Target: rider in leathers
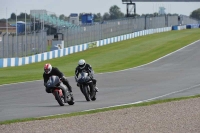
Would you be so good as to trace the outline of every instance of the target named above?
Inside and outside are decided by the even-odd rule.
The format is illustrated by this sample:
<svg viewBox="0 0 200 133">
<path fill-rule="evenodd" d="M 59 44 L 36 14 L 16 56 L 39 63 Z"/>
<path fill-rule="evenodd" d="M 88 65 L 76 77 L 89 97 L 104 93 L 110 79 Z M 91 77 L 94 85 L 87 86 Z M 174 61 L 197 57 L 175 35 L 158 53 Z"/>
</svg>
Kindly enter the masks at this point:
<svg viewBox="0 0 200 133">
<path fill-rule="evenodd" d="M 85 72 L 89 73 L 89 75 L 92 80 L 94 85 L 94 89 L 98 92 L 99 91 L 96 84 L 97 81 L 94 77 L 94 72 L 91 66 L 92 65 L 87 64 L 84 59 L 80 59 L 78 63 L 78 65 L 75 70 L 75 77 L 76 83 L 78 78 L 79 73 L 83 72 L 81 71 L 87 71 Z M 78 82 L 77 85 L 78 86 L 79 86 Z"/>
<path fill-rule="evenodd" d="M 61 87 L 64 93 L 65 97 L 65 102 L 67 102 L 66 95 L 67 97 L 67 89 L 68 87 L 68 89 L 72 96 L 72 88 L 69 83 L 68 81 L 62 72 L 60 72 L 60 70 L 58 68 L 50 66 L 52 65 L 50 64 L 45 64 L 44 69 L 43 77 L 44 81 L 44 85 L 46 88 L 46 92 L 48 93 L 52 93 L 51 90 L 49 90 L 46 86 L 47 81 L 48 81 L 50 76 L 55 75 L 59 77 L 65 86 Z M 67 88 L 65 87 L 67 86 Z"/>
</svg>

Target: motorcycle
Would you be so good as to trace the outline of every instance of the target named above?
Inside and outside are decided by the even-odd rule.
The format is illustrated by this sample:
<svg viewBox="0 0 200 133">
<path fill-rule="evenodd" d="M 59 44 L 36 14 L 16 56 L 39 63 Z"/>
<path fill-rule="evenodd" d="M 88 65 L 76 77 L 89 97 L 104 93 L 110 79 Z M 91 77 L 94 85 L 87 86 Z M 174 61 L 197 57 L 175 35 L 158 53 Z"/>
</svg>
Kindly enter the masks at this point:
<svg viewBox="0 0 200 133">
<path fill-rule="evenodd" d="M 86 100 L 89 101 L 91 100 L 94 101 L 96 100 L 96 92 L 94 88 L 94 86 L 92 80 L 89 76 L 88 73 L 83 71 L 83 72 L 80 73 L 80 76 L 77 80 L 78 83 L 81 91 L 85 97 Z"/>
<path fill-rule="evenodd" d="M 65 97 L 67 97 L 67 102 L 69 105 L 73 105 L 75 103 L 74 100 L 73 96 L 72 96 L 68 90 L 67 91 L 67 96 L 64 95 L 64 93 L 61 87 L 65 87 L 65 86 L 62 82 L 58 76 L 53 76 L 55 75 L 51 76 L 47 82 L 47 86 L 46 87 L 50 89 L 51 89 L 52 94 L 56 97 L 55 98 L 59 104 L 60 106 L 64 106 L 66 104 L 64 104 L 65 102 L 64 101 Z"/>
</svg>

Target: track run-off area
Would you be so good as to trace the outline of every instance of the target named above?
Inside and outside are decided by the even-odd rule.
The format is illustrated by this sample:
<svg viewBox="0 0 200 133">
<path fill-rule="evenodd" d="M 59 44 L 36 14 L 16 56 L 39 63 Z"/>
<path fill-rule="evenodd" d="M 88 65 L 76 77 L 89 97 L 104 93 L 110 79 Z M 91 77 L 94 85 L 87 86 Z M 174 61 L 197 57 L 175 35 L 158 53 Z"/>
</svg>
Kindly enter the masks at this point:
<svg viewBox="0 0 200 133">
<path fill-rule="evenodd" d="M 73 89 L 73 94 L 76 101 L 74 105 L 68 105 L 60 107 L 52 94 L 46 93 L 43 84 L 42 80 L 27 82 L 13 84 L 3 85 L 0 86 L 0 121 L 10 120 L 15 119 L 46 116 L 59 114 L 63 114 L 82 111 L 121 105 L 128 104 L 138 103 L 157 99 L 161 99 L 178 97 L 195 95 L 200 93 L 200 51 L 199 53 L 200 45 L 200 41 L 198 40 L 174 52 L 167 55 L 147 64 L 137 67 L 119 71 L 114 72 L 102 73 L 96 74 L 95 77 L 98 81 L 97 85 L 100 91 L 97 94 L 97 100 L 88 102 L 85 99 L 79 88 L 77 87 L 75 82 L 74 77 L 67 77 Z"/>
</svg>

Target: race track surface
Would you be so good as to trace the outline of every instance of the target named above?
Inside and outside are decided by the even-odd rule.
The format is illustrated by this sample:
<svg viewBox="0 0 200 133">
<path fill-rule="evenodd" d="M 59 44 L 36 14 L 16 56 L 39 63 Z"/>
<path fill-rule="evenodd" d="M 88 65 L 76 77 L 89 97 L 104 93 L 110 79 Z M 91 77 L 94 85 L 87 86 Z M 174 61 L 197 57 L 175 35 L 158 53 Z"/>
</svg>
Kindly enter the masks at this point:
<svg viewBox="0 0 200 133">
<path fill-rule="evenodd" d="M 75 82 L 74 77 L 67 77 L 69 81 L 73 88 L 73 92 L 76 103 L 73 105 L 68 105 L 60 107 L 52 94 L 45 93 L 45 89 L 43 86 L 43 81 L 36 81 L 16 84 L 6 85 L 0 86 L 0 121 L 15 119 L 19 118 L 38 117 L 51 115 L 68 113 L 81 111 L 112 106 L 123 104 L 132 103 L 140 101 L 159 99 L 162 99 L 200 94 L 200 40 L 190 45 L 153 62 L 142 66 L 126 70 L 116 72 L 112 73 L 96 74 L 95 77 L 98 81 L 97 84 L 100 90 L 97 94 L 97 100 L 95 101 L 87 102 L 77 86 Z"/>
</svg>

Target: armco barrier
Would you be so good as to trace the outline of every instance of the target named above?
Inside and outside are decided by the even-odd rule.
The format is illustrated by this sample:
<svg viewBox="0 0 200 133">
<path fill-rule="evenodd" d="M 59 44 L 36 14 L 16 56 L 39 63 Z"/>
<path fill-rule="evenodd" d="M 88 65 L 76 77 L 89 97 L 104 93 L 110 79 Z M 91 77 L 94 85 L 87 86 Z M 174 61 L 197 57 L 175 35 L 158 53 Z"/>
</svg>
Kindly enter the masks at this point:
<svg viewBox="0 0 200 133">
<path fill-rule="evenodd" d="M 14 58 L 6 58 L 0 59 L 0 68 L 7 67 L 11 67 L 24 65 L 47 60 L 60 57 L 74 53 L 86 50 L 86 49 L 94 47 L 97 47 L 121 41 L 133 38 L 150 34 L 162 32 L 169 31 L 171 30 L 171 27 L 163 27 L 165 28 L 150 29 L 136 32 L 124 35 L 119 36 L 106 39 L 97 41 L 84 44 L 73 46 L 66 48 L 43 53 L 31 56 L 19 58 L 18 57 Z"/>
<path fill-rule="evenodd" d="M 181 26 L 175 25 L 176 26 L 172 26 L 172 30 L 179 30 L 186 29 L 186 25 Z"/>
<path fill-rule="evenodd" d="M 188 29 L 199 28 L 199 24 L 189 24 L 185 27 Z"/>
<path fill-rule="evenodd" d="M 173 27 L 172 25 L 172 30 L 178 30 L 178 25 L 174 25 Z"/>
</svg>

